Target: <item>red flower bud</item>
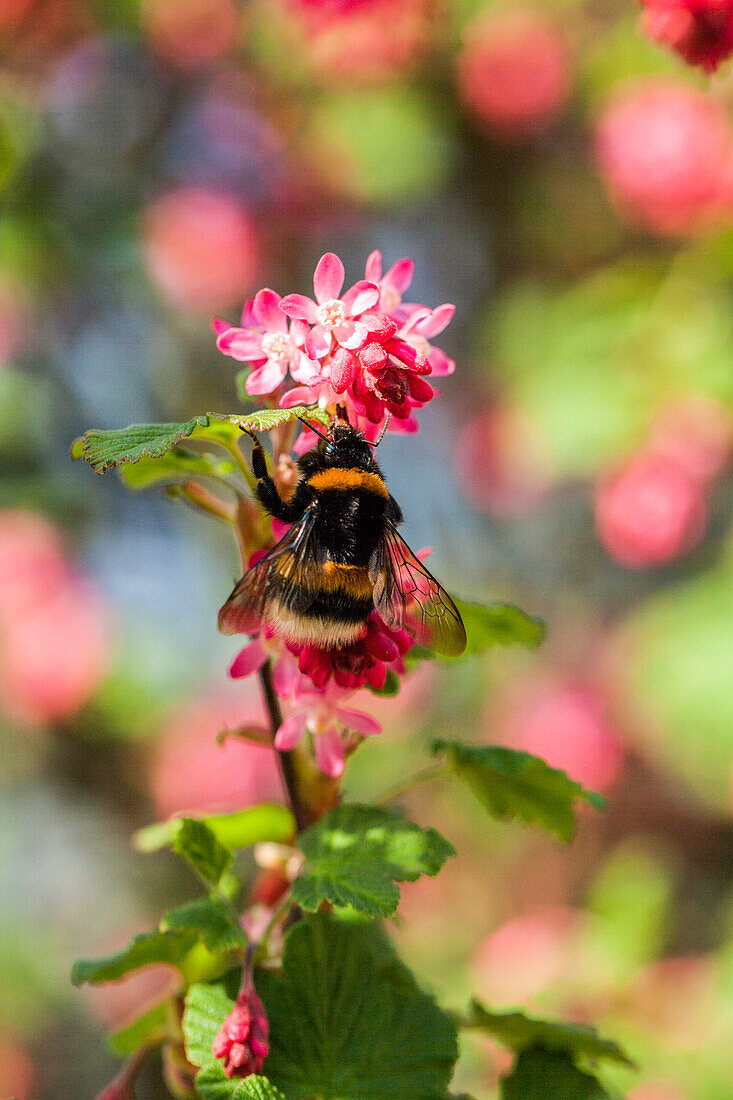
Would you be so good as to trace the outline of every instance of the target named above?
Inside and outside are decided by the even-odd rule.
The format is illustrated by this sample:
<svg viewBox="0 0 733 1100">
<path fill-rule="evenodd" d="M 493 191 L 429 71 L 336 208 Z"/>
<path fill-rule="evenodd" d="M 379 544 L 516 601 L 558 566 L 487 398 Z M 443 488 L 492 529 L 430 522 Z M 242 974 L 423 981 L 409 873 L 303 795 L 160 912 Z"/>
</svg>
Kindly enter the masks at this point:
<svg viewBox="0 0 733 1100">
<path fill-rule="evenodd" d="M 214 1055 L 223 1061 L 225 1074 L 229 1077 L 245 1077 L 259 1073 L 269 1052 L 268 1037 L 269 1026 L 263 1005 L 251 982 L 240 993 L 233 1008 L 222 1024 L 212 1046 Z"/>
</svg>

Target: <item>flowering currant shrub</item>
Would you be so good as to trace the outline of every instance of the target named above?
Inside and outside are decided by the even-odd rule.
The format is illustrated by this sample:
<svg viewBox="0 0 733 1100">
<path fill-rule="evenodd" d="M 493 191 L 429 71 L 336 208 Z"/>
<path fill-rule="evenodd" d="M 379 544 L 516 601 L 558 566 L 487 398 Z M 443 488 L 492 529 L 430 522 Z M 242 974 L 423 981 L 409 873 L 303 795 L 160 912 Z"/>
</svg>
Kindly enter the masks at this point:
<svg viewBox="0 0 733 1100">
<path fill-rule="evenodd" d="M 101 1097 L 130 1098 L 147 1055 L 159 1047 L 171 1095 L 220 1100 L 396 1100 L 450 1100 L 461 1028 L 484 1032 L 513 1052 L 512 1064 L 501 1084 L 503 1098 L 609 1097 L 596 1068 L 602 1060 L 629 1064 L 620 1048 L 585 1025 L 542 1020 L 474 1002 L 461 1011 L 442 1009 L 398 958 L 384 923 L 398 911 L 401 883 L 436 874 L 456 850 L 434 827 L 409 820 L 399 807 L 400 797 L 420 781 L 465 779 L 489 815 L 548 830 L 560 840 L 572 839 L 579 804 L 600 808 L 600 798 L 540 758 L 519 749 L 440 738 L 425 746 L 429 760 L 371 805 L 343 801 L 340 780 L 352 754 L 383 729 L 368 706 L 374 695 L 393 696 L 418 663 L 433 658 L 417 616 L 423 591 L 399 571 L 423 570 L 424 550 L 395 567 L 405 617 L 398 623 L 380 604 L 379 579 L 373 579 L 373 605 L 341 646 L 316 631 L 304 641 L 295 639 L 267 600 L 260 601 L 258 619 L 242 619 L 249 640 L 231 656 L 230 677 L 259 677 L 268 725 L 245 724 L 224 734 L 272 746 L 286 799 L 223 814 L 172 818 L 140 830 L 134 841 L 141 852 L 170 847 L 198 874 L 201 893 L 164 914 L 159 923 L 113 956 L 77 962 L 72 973 L 74 984 L 116 981 L 149 964 L 164 963 L 178 972 L 178 988 L 110 1039 L 124 1065 Z M 272 518 L 261 504 L 263 481 L 285 502 L 293 499 L 309 458 L 293 459 L 319 446 L 324 456 L 346 422 L 374 444 L 383 430 L 416 432 L 421 408 L 437 395 L 431 379 L 452 374 L 455 365 L 434 341 L 452 319 L 452 305 L 426 306 L 406 300 L 414 265 L 404 258 L 384 271 L 378 251 L 366 261 L 364 277 L 344 292 L 345 270 L 335 254 L 323 255 L 314 272 L 314 298 L 262 289 L 244 308 L 239 326 L 215 320 L 216 341 L 222 353 L 245 364 L 237 388 L 264 403 L 259 411 L 199 414 L 182 423 L 136 425 L 116 431 L 88 431 L 71 449 L 100 473 L 113 466 L 128 489 L 162 487 L 230 527 L 247 577 L 259 576 L 268 554 L 297 546 L 296 527 Z M 465 623 L 467 659 L 495 645 L 537 646 L 542 639 L 543 624 L 512 605 L 453 602 L 442 603 Z M 259 869 L 253 881 L 239 855 L 249 848 Z M 315 553 L 301 568 L 330 575 Z M 259 437 L 270 436 L 272 484 Z M 377 475 L 339 468 L 328 473 L 369 479 Z M 251 464 L 240 444 L 251 437 L 256 441 Z"/>
</svg>

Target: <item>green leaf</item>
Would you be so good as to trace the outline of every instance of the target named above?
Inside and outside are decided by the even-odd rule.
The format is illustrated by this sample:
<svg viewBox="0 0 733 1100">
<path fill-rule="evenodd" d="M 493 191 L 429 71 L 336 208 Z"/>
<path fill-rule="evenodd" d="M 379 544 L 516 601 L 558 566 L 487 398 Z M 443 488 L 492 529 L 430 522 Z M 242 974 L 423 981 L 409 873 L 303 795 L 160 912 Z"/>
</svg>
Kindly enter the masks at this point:
<svg viewBox="0 0 733 1100">
<path fill-rule="evenodd" d="M 71 981 L 76 986 L 118 980 L 131 971 L 153 963 L 165 963 L 181 969 L 186 955 L 198 938 L 193 934 L 178 932 L 163 932 L 157 930 L 135 936 L 126 947 L 116 954 L 98 959 L 77 961 L 72 968 Z"/>
<path fill-rule="evenodd" d="M 537 1046 L 549 1051 L 569 1054 L 574 1057 L 585 1057 L 593 1060 L 606 1059 L 633 1068 L 634 1064 L 614 1041 L 601 1038 L 593 1027 L 560 1021 L 531 1018 L 520 1012 L 491 1012 L 474 999 L 471 1005 L 471 1011 L 467 1026 L 485 1031 L 503 1045 L 519 1053 L 528 1048 Z"/>
<path fill-rule="evenodd" d="M 301 835 L 300 846 L 306 858 L 305 867 L 293 884 L 293 897 L 305 910 L 316 911 L 325 899 L 338 907 L 350 906 L 368 916 L 386 916 L 396 911 L 400 894 L 395 882 L 414 881 L 422 874 L 436 875 L 449 855 L 455 854 L 453 847 L 434 829 L 424 829 L 407 820 L 399 813 L 361 805 L 342 805 L 328 813 Z"/>
<path fill-rule="evenodd" d="M 243 1079 L 228 1079 L 220 1062 L 209 1062 L 196 1077 L 196 1091 L 205 1100 L 286 1100 L 283 1095 L 267 1078 L 260 1076 L 253 1076 Z"/>
<path fill-rule="evenodd" d="M 476 654 L 496 645 L 506 646 L 517 644 L 534 649 L 541 644 L 545 635 L 545 624 L 541 619 L 531 616 L 513 604 L 499 602 L 486 605 L 456 600 L 456 604 L 462 616 L 466 630 L 467 640 L 466 654 Z"/>
<path fill-rule="evenodd" d="M 230 910 L 226 903 L 206 898 L 194 900 L 166 913 L 160 924 L 161 931 L 191 932 L 198 936 L 207 948 L 214 953 L 224 953 L 245 947 L 247 942 L 243 931 L 234 919 Z"/>
<path fill-rule="evenodd" d="M 232 860 L 231 852 L 219 842 L 211 829 L 201 820 L 183 817 L 173 843 L 173 850 L 190 864 L 205 884 L 212 888 L 217 887 L 223 875 L 228 869 Z"/>
<path fill-rule="evenodd" d="M 499 1100 L 578 1100 L 611 1100 L 610 1095 L 596 1077 L 582 1071 L 576 1067 L 570 1055 L 536 1048 L 531 1048 L 520 1054 L 510 1075 L 502 1079 Z"/>
<path fill-rule="evenodd" d="M 209 427 L 211 414 L 201 415 L 183 423 L 171 423 L 132 425 L 124 429 L 114 430 L 89 430 L 72 444 L 71 457 L 75 459 L 83 457 L 97 473 L 103 474 L 106 469 L 126 463 L 134 463 L 143 458 L 159 458 L 166 454 L 175 444 L 192 435 L 197 427 Z"/>
<path fill-rule="evenodd" d="M 263 1068 L 267 1078 L 291 1100 L 447 1100 L 447 1087 L 458 1052 L 454 1025 L 419 987 L 398 958 L 381 928 L 361 921 L 339 921 L 320 913 L 296 923 L 287 937 L 282 972 L 258 971 L 255 980 L 270 1022 L 270 1053 Z M 220 1067 L 212 1067 L 211 1045 L 220 1025 L 232 1006 L 238 978 L 235 974 L 231 983 L 192 986 L 187 997 L 183 1023 L 188 1058 L 195 1065 L 202 1065 L 215 1083 L 224 1075 Z M 206 1100 L 230 1100 L 235 1094 L 209 1092 L 200 1087 L 203 1070 L 196 1083 Z"/>
<path fill-rule="evenodd" d="M 597 809 L 602 809 L 606 802 L 601 796 L 584 788 L 561 771 L 550 767 L 541 759 L 528 753 L 497 746 L 471 745 L 453 741 L 437 740 L 431 746 L 432 755 L 444 753 L 458 774 L 468 782 L 477 798 L 492 815 L 500 819 L 518 818 L 526 823 L 541 826 L 566 841 L 572 840 L 576 825 L 574 803 L 581 799 Z"/>
<path fill-rule="evenodd" d="M 170 1026 L 171 1012 L 171 1003 L 167 1000 L 156 1005 L 127 1026 L 116 1031 L 109 1036 L 109 1043 L 113 1051 L 121 1057 L 129 1056 L 145 1045 L 150 1045 L 167 1034 Z"/>
<path fill-rule="evenodd" d="M 223 478 L 235 472 L 236 468 L 233 462 L 219 460 L 213 455 L 202 453 L 193 453 L 176 447 L 159 458 L 143 457 L 133 463 L 128 463 L 119 467 L 119 475 L 126 487 L 135 490 L 142 490 L 156 484 L 167 484 L 197 476 L 202 477 Z"/>
<path fill-rule="evenodd" d="M 208 815 L 199 819 L 172 818 L 166 821 L 148 826 L 140 830 L 134 835 L 133 842 L 137 850 L 143 852 L 153 852 L 165 847 L 174 845 L 185 820 L 200 820 L 211 831 L 218 842 L 229 851 L 233 852 L 263 841 L 271 841 L 284 844 L 292 842 L 296 829 L 293 815 L 286 807 L 275 804 L 262 804 L 240 811 L 216 815 Z"/>
<path fill-rule="evenodd" d="M 145 458 L 156 459 L 163 457 L 185 438 L 214 442 L 230 448 L 244 430 L 267 431 L 279 425 L 302 417 L 325 424 L 330 422 L 329 414 L 317 407 L 296 406 L 290 409 L 269 409 L 246 414 L 228 414 L 212 413 L 196 416 L 183 423 L 141 424 L 114 430 L 90 429 L 72 443 L 71 454 L 72 459 L 84 458 L 97 473 L 102 474 L 109 468 L 129 463 L 136 463 Z"/>
</svg>

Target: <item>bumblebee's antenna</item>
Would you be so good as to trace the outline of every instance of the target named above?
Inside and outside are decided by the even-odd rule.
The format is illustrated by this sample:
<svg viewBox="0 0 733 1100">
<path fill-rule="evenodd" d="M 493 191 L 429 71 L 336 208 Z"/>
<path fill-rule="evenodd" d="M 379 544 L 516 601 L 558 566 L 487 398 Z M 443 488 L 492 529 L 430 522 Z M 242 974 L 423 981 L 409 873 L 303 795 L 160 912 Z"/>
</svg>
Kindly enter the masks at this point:
<svg viewBox="0 0 733 1100">
<path fill-rule="evenodd" d="M 379 435 L 375 443 L 367 440 L 364 441 L 369 445 L 376 449 L 381 442 L 386 432 L 389 422 L 391 418 L 391 413 L 388 413 L 387 417 Z"/>
<path fill-rule="evenodd" d="M 313 432 L 326 442 L 330 442 L 327 436 L 322 433 L 315 427 L 303 418 L 301 416 L 296 418 L 304 425 L 306 429 L 310 430 Z"/>
</svg>

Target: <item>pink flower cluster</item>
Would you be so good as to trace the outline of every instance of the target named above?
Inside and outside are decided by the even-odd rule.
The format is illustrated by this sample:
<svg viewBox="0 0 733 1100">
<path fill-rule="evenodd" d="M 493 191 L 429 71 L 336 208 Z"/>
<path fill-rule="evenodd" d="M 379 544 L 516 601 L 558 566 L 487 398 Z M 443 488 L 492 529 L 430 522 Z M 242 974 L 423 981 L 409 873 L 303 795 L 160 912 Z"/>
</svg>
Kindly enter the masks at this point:
<svg viewBox="0 0 733 1100">
<path fill-rule="evenodd" d="M 654 40 L 675 50 L 689 64 L 699 66 L 708 73 L 713 72 L 733 51 L 733 0 L 641 0 L 643 10 L 641 20 L 644 31 Z"/>
<path fill-rule="evenodd" d="M 238 679 L 258 671 L 269 658 L 273 658 L 273 685 L 279 697 L 288 700 L 293 711 L 276 732 L 275 747 L 280 751 L 290 750 L 306 735 L 312 736 L 317 764 L 326 775 L 337 777 L 343 773 L 347 745 L 343 735 L 347 731 L 362 737 L 381 733 L 381 725 L 372 717 L 342 705 L 354 691 L 368 686 L 378 691 L 385 685 L 388 670 L 401 675 L 405 670 L 403 658 L 414 642 L 406 630 L 392 630 L 373 612 L 362 637 L 350 645 L 336 649 L 327 649 L 310 644 L 297 646 L 286 642 L 269 627 L 262 631 L 237 654 L 229 669 L 230 677 Z"/>
<path fill-rule="evenodd" d="M 321 408 L 335 409 L 336 404 L 345 405 L 351 422 L 373 440 L 390 413 L 392 429 L 411 433 L 419 428 L 413 411 L 428 403 L 436 392 L 425 378 L 451 375 L 456 364 L 429 341 L 443 331 L 454 315 L 454 307 L 447 303 L 434 309 L 402 300 L 414 274 L 414 262 L 406 258 L 396 262 L 383 275 L 380 251 L 373 252 L 366 263 L 365 277 L 343 292 L 345 273 L 341 260 L 331 252 L 321 257 L 314 272 L 314 298 L 292 293 L 283 298 L 266 288 L 245 305 L 240 326 L 236 327 L 218 319 L 214 321 L 218 349 L 238 360 L 253 365 L 246 382 L 246 391 L 253 395 L 277 396 L 282 407 L 318 403 Z M 312 433 L 304 433 L 299 448 L 308 449 L 316 441 Z M 285 390 L 288 377 L 299 385 Z"/>
<path fill-rule="evenodd" d="M 249 984 L 240 993 L 234 1006 L 222 1024 L 212 1046 L 215 1057 L 223 1061 L 224 1071 L 228 1077 L 246 1077 L 260 1072 L 269 1051 L 268 1037 L 269 1027 L 264 1007 L 250 980 Z"/>
</svg>

